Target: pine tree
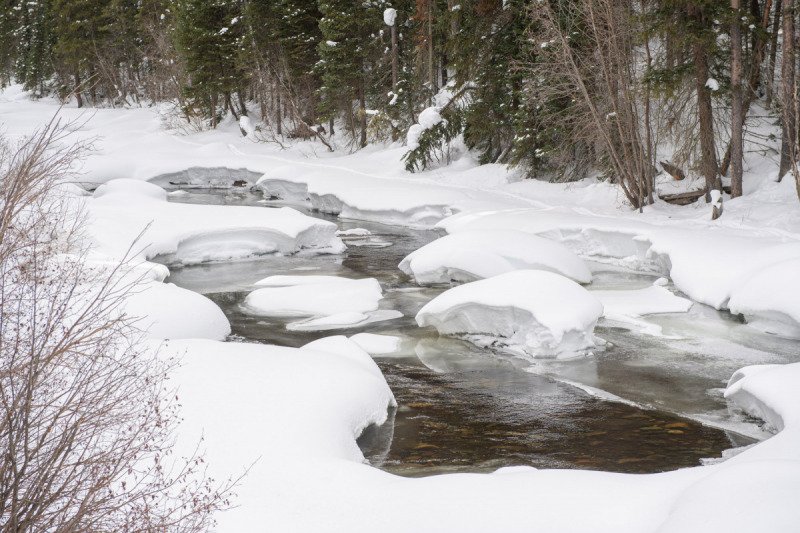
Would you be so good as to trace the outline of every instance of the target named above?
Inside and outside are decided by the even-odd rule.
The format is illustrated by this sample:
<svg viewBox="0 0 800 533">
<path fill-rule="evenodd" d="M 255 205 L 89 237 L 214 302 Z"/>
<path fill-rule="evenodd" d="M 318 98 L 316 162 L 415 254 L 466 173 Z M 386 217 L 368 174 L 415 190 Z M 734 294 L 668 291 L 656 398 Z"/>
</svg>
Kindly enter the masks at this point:
<svg viewBox="0 0 800 533">
<path fill-rule="evenodd" d="M 332 118 L 342 111 L 348 120 L 350 129 L 354 136 L 360 130 L 359 147 L 367 146 L 367 125 L 366 110 L 368 77 L 375 75 L 374 68 L 381 56 L 379 36 L 383 25 L 383 10 L 389 5 L 383 0 L 368 0 L 362 3 L 349 0 L 319 0 L 319 7 L 322 17 L 319 23 L 323 41 L 318 46 L 320 59 L 317 70 L 321 79 L 321 114 L 326 118 Z M 353 113 L 352 108 L 354 100 L 358 102 L 357 112 Z"/>
<path fill-rule="evenodd" d="M 210 120 L 211 126 L 215 128 L 220 119 L 219 104 L 235 113 L 231 100 L 231 94 L 242 89 L 246 78 L 240 59 L 244 46 L 244 34 L 240 6 L 236 3 L 223 0 L 181 0 L 178 6 L 177 33 L 177 45 L 185 61 L 189 80 L 185 92 Z"/>
</svg>

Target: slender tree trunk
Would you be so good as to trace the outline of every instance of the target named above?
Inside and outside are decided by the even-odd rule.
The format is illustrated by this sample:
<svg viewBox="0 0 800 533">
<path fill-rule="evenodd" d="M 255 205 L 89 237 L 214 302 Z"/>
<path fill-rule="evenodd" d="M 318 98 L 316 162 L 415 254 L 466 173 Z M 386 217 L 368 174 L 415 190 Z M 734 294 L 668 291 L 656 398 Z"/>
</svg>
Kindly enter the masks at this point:
<svg viewBox="0 0 800 533">
<path fill-rule="evenodd" d="M 427 5 L 427 30 L 428 74 L 430 86 L 433 95 L 436 93 L 438 89 L 436 83 L 436 71 L 434 57 L 433 32 L 433 0 L 428 0 Z"/>
<path fill-rule="evenodd" d="M 391 27 L 391 62 L 392 84 L 392 90 L 397 95 L 399 78 L 398 55 L 398 42 L 396 21 Z"/>
<path fill-rule="evenodd" d="M 240 113 L 243 117 L 248 115 L 244 93 L 244 91 L 238 89 L 237 94 L 238 100 L 240 108 Z"/>
<path fill-rule="evenodd" d="M 701 155 L 701 172 L 705 179 L 706 187 L 706 200 L 710 202 L 710 189 L 720 189 L 713 125 L 713 114 L 711 96 L 711 92 L 707 85 L 709 74 L 707 52 L 704 42 L 696 41 L 692 46 L 692 52 L 694 65 L 700 135 Z M 692 8 L 693 15 L 700 23 L 705 23 L 702 13 L 696 8 Z"/>
<path fill-rule="evenodd" d="M 276 133 L 281 136 L 283 127 L 282 122 L 283 122 L 282 105 L 281 92 L 280 87 L 276 85 L 276 92 L 275 90 L 276 98 L 276 104 L 275 108 L 276 118 Z"/>
<path fill-rule="evenodd" d="M 363 148 L 367 146 L 367 120 L 365 96 L 365 91 L 364 82 L 362 82 L 359 87 L 359 108 L 360 134 L 360 147 Z"/>
<path fill-rule="evenodd" d="M 774 83 L 777 54 L 778 36 L 780 25 L 782 6 L 782 0 L 775 0 L 774 17 L 773 16 L 772 31 L 770 37 L 771 42 L 770 47 L 769 65 L 767 74 L 768 78 L 766 105 L 769 109 L 772 103 L 774 94 Z"/>
<path fill-rule="evenodd" d="M 731 182 L 731 196 L 734 198 L 742 195 L 743 151 L 743 122 L 742 71 L 741 9 L 740 0 L 731 0 L 734 19 L 731 25 L 730 35 L 731 41 L 731 76 L 732 98 L 731 131 L 731 161 L 732 165 Z"/>
<path fill-rule="evenodd" d="M 783 35 L 781 79 L 782 136 L 781 155 L 779 173 L 779 181 L 789 171 L 796 159 L 796 143 L 797 139 L 796 122 L 794 106 L 795 98 L 795 61 L 794 18 L 795 12 L 794 0 L 783 0 Z"/>
<path fill-rule="evenodd" d="M 83 100 L 81 94 L 81 83 L 79 74 L 77 69 L 74 74 L 75 87 L 74 92 L 76 99 L 78 108 L 83 107 Z"/>
</svg>

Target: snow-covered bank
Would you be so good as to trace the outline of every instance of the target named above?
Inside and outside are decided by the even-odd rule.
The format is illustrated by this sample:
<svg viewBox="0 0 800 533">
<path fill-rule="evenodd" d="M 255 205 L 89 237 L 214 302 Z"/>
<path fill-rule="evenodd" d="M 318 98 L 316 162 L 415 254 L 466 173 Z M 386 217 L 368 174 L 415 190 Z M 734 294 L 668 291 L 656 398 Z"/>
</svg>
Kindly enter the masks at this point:
<svg viewBox="0 0 800 533">
<path fill-rule="evenodd" d="M 341 337 L 323 340 L 300 350 L 257 345 L 203 341 L 170 341 L 167 353 L 183 354 L 184 365 L 176 378 L 186 418 L 180 444 L 191 447 L 202 432 L 210 471 L 217 478 L 235 475 L 252 464 L 238 491 L 237 507 L 220 515 L 220 531 L 264 530 L 295 531 L 441 531 L 541 531 L 631 533 L 676 531 L 724 533 L 752 531 L 793 532 L 800 515 L 794 502 L 800 483 L 800 453 L 795 444 L 798 364 L 745 372 L 750 375 L 731 384 L 729 396 L 755 414 L 767 406 L 782 418 L 783 432 L 723 463 L 662 474 L 631 475 L 569 470 L 538 470 L 526 467 L 502 469 L 493 474 L 450 474 L 418 479 L 398 478 L 365 465 L 354 439 L 366 425 L 383 421 L 393 397 L 372 360 L 352 342 Z"/>
<path fill-rule="evenodd" d="M 340 253 L 345 247 L 336 235 L 336 224 L 310 217 L 288 207 L 272 209 L 249 207 L 193 205 L 167 202 L 165 190 L 155 185 L 133 180 L 113 180 L 99 187 L 91 198 L 86 200 L 90 220 L 89 231 L 98 252 L 117 258 L 123 257 L 133 242 L 142 234 L 134 248 L 142 260 L 162 256 L 163 261 L 171 265 L 186 265 L 218 260 L 237 259 L 264 253 L 292 253 L 305 249 L 312 249 L 325 253 Z"/>
</svg>

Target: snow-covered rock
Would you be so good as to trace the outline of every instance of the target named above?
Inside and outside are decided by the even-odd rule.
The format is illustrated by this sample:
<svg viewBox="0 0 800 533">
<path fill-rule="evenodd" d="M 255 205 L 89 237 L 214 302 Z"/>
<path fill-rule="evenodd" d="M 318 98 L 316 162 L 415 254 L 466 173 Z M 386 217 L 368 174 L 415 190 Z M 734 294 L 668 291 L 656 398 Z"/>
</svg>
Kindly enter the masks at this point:
<svg viewBox="0 0 800 533">
<path fill-rule="evenodd" d="M 462 335 L 474 342 L 496 341 L 514 351 L 519 351 L 532 357 L 567 357 L 592 349 L 595 345 L 593 331 L 597 321 L 603 312 L 603 305 L 591 293 L 573 281 L 552 272 L 532 270 L 519 270 L 452 288 L 435 298 L 421 309 L 415 318 L 420 326 L 433 326 L 443 335 Z"/>
<path fill-rule="evenodd" d="M 259 316 L 286 317 L 310 317 L 309 319 L 292 323 L 287 326 L 291 330 L 328 330 L 362 325 L 372 322 L 399 318 L 403 314 L 393 310 L 378 310 L 379 303 L 383 296 L 380 284 L 373 278 L 353 279 L 330 276 L 308 275 L 310 276 L 271 276 L 256 283 L 260 288 L 248 294 L 243 305 L 246 312 Z"/>
<path fill-rule="evenodd" d="M 740 286 L 735 288 L 728 304 L 730 312 L 744 315 L 749 325 L 766 332 L 792 338 L 800 338 L 800 259 L 791 259 L 768 266 L 751 277 Z"/>
<path fill-rule="evenodd" d="M 444 236 L 411 253 L 399 264 L 399 268 L 421 285 L 455 282 L 463 282 L 490 277 L 516 270 L 531 269 L 555 272 L 580 283 L 590 283 L 592 278 L 591 272 L 580 258 L 560 243 L 527 233 L 511 230 L 475 230 Z"/>
</svg>

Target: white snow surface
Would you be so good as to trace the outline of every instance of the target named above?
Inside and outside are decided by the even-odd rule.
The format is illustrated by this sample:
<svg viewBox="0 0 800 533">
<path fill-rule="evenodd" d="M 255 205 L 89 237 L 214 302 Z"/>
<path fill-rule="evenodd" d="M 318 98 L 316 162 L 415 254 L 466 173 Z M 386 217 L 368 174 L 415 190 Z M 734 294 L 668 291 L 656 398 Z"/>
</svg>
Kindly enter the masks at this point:
<svg viewBox="0 0 800 533">
<path fill-rule="evenodd" d="M 787 337 L 800 339 L 800 257 L 778 262 L 764 268 L 734 290 L 728 305 L 731 312 L 744 315 L 749 324 L 764 331 Z"/>
<path fill-rule="evenodd" d="M 272 276 L 259 281 L 256 285 L 264 287 L 251 292 L 246 298 L 244 304 L 248 312 L 261 316 L 290 317 L 320 317 L 348 313 L 364 313 L 378 309 L 378 304 L 382 297 L 382 290 L 379 283 L 374 278 L 358 279 L 341 278 L 334 276 Z"/>
<path fill-rule="evenodd" d="M 600 300 L 604 308 L 603 317 L 609 320 L 630 324 L 641 328 L 644 332 L 655 335 L 661 335 L 661 327 L 640 319 L 644 316 L 648 315 L 668 313 L 684 313 L 689 311 L 693 304 L 690 300 L 677 296 L 663 286 L 655 284 L 642 289 L 628 290 L 590 290 L 592 294 Z"/>
<path fill-rule="evenodd" d="M 417 313 L 416 320 L 420 326 L 432 326 L 444 335 L 463 335 L 470 340 L 476 336 L 490 338 L 532 357 L 568 357 L 591 350 L 595 345 L 593 331 L 597 321 L 603 313 L 603 305 L 591 293 L 573 281 L 552 272 L 536 270 L 519 270 L 451 288 L 429 302 Z"/>
<path fill-rule="evenodd" d="M 137 320 L 135 325 L 150 337 L 158 339 L 177 339 L 192 338 L 218 340 L 223 340 L 231 331 L 230 323 L 220 308 L 213 302 L 201 294 L 166 283 L 155 280 L 139 283 L 129 297 L 124 301 L 123 310 L 126 315 Z"/>
<path fill-rule="evenodd" d="M 306 248 L 328 253 L 338 253 L 344 249 L 343 242 L 335 236 L 336 224 L 310 217 L 290 208 L 267 209 L 256 207 L 203 205 L 171 203 L 167 201 L 165 190 L 153 184 L 131 179 L 112 180 L 99 187 L 91 198 L 85 200 L 90 220 L 88 230 L 98 252 L 117 258 L 124 257 L 135 239 L 139 238 L 132 251 L 142 259 L 149 259 L 161 255 L 166 257 L 169 264 L 195 264 L 204 262 L 241 258 L 273 252 L 292 253 Z"/>
<path fill-rule="evenodd" d="M 244 310 L 252 315 L 278 317 L 311 317 L 305 320 L 289 323 L 286 329 L 298 331 L 317 331 L 359 326 L 374 322 L 393 319 L 401 317 L 403 313 L 393 310 L 378 310 L 379 303 L 383 296 L 381 286 L 375 278 L 353 279 L 331 276 L 290 276 L 283 275 L 268 277 L 257 282 L 255 286 L 262 287 L 248 294 L 243 304 Z"/>
<path fill-rule="evenodd" d="M 383 355 L 393 353 L 399 349 L 401 342 L 401 338 L 396 336 L 379 334 L 365 333 L 359 333 L 350 337 L 349 339 L 371 355 Z"/>
<path fill-rule="evenodd" d="M 442 283 L 472 281 L 517 270 L 532 269 L 545 270 L 558 273 L 579 283 L 590 283 L 592 278 L 591 272 L 582 260 L 562 244 L 527 233 L 511 230 L 475 230 L 444 236 L 409 254 L 399 265 L 400 270 L 413 277 L 416 283 L 423 285 Z"/>
<path fill-rule="evenodd" d="M 298 349 L 250 344 L 193 340 L 168 342 L 164 355 L 183 354 L 183 365 L 175 377 L 185 418 L 178 442 L 179 452 L 191 453 L 201 434 L 210 475 L 221 480 L 251 468 L 237 489 L 236 507 L 217 516 L 221 533 L 269 529 L 285 531 L 369 532 L 377 527 L 386 532 L 425 531 L 540 531 L 622 533 L 718 533 L 761 531 L 788 533 L 795 531 L 800 515 L 795 499 L 800 487 L 800 458 L 795 431 L 799 423 L 797 382 L 800 377 L 800 365 L 744 369 L 744 376 L 728 388 L 732 401 L 755 405 L 778 413 L 785 427 L 780 434 L 722 463 L 659 474 L 633 475 L 574 470 L 502 469 L 493 474 L 450 474 L 414 479 L 394 476 L 363 464 L 355 439 L 367 425 L 382 422 L 395 399 L 369 355 L 344 337 L 325 338 Z"/>
</svg>

